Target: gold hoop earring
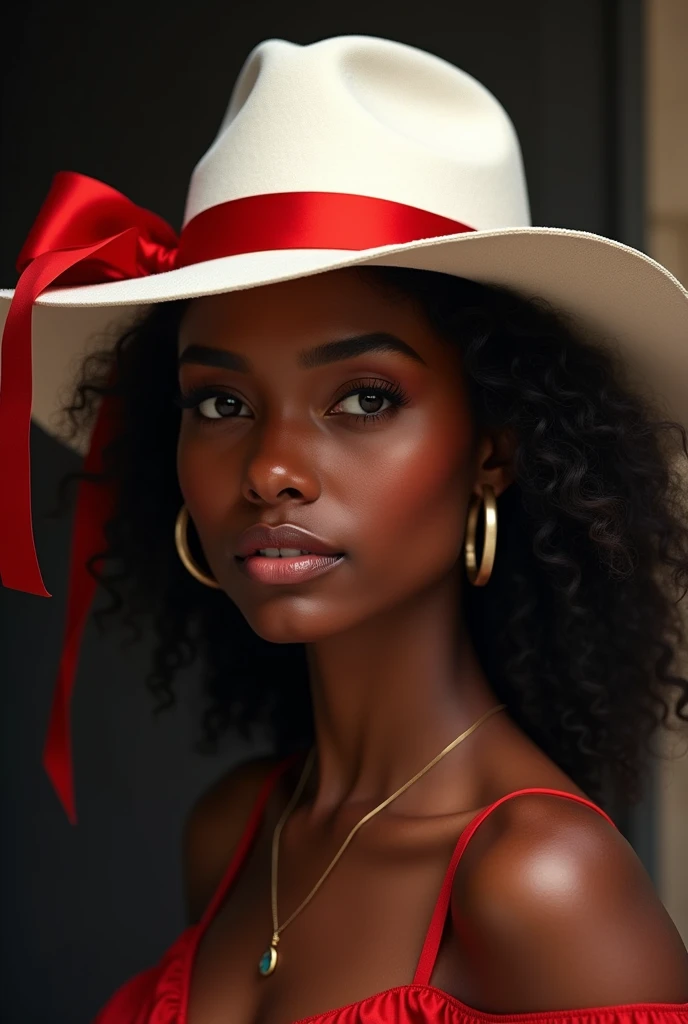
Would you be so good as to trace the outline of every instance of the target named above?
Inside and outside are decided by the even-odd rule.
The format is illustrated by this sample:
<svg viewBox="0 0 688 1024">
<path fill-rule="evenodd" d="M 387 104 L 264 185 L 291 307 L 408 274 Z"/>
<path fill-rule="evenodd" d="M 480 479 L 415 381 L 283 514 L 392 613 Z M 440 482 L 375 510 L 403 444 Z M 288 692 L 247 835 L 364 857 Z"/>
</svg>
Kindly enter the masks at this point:
<svg viewBox="0 0 688 1024">
<path fill-rule="evenodd" d="M 474 586 L 484 586 L 490 578 L 494 564 L 497 534 L 497 520 L 496 501 L 493 487 L 484 484 L 482 500 L 480 495 L 473 495 L 471 500 L 466 527 L 465 552 L 465 561 L 467 574 L 470 581 Z M 479 570 L 476 565 L 476 551 L 475 546 L 478 516 L 481 499 L 484 504 L 484 537 L 482 557 Z"/>
<path fill-rule="evenodd" d="M 220 589 L 220 585 L 215 579 L 202 572 L 194 562 L 189 553 L 187 537 L 188 511 L 184 503 L 177 514 L 175 526 L 175 544 L 180 560 L 189 573 L 196 579 L 207 586 Z"/>
</svg>

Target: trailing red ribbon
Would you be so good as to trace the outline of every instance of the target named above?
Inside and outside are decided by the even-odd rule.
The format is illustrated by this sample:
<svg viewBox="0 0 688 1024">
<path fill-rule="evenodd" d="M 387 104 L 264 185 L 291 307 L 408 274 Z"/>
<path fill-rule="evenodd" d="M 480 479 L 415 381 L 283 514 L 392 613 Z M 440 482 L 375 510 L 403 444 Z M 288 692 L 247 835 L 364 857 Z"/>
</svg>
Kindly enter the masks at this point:
<svg viewBox="0 0 688 1024">
<path fill-rule="evenodd" d="M 19 277 L 5 325 L 0 356 L 0 477 L 3 499 L 0 503 L 0 576 L 3 586 L 47 597 L 34 545 L 31 506 L 29 438 L 32 396 L 31 331 L 32 307 L 39 295 L 51 286 L 77 286 L 147 276 L 214 259 L 251 252 L 303 248 L 360 250 L 475 230 L 467 225 L 408 205 L 367 196 L 322 192 L 275 193 L 245 197 L 205 209 L 186 225 L 180 237 L 161 217 L 135 204 L 107 184 L 74 172 L 58 173 L 17 260 Z M 81 637 L 97 583 L 85 567 L 89 557 L 105 550 L 104 527 L 114 508 L 115 486 L 85 480 L 80 483 L 73 528 L 65 637 L 43 759 L 44 765 L 71 822 L 76 824 L 69 721 L 69 707 Z M 89 473 L 100 474 L 104 447 L 117 430 L 117 407 L 112 397 L 102 401 L 83 468 Z"/>
</svg>

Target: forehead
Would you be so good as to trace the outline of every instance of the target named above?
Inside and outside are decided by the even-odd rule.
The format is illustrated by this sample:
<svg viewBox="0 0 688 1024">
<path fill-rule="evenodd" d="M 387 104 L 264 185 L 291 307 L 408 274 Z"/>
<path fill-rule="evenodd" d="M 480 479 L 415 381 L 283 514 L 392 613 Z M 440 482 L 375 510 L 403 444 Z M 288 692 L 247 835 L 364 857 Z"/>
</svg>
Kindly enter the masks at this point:
<svg viewBox="0 0 688 1024">
<path fill-rule="evenodd" d="M 436 335 L 419 305 L 410 298 L 381 285 L 353 267 L 322 274 L 193 300 L 185 312 L 179 331 L 179 352 L 192 343 L 230 344 L 237 349 L 243 342 L 254 344 L 262 339 L 279 338 L 282 344 L 291 340 L 299 349 L 310 339 L 314 343 L 356 334 L 384 331 L 396 335 L 428 353 L 434 348 L 445 349 L 446 343 Z"/>
</svg>

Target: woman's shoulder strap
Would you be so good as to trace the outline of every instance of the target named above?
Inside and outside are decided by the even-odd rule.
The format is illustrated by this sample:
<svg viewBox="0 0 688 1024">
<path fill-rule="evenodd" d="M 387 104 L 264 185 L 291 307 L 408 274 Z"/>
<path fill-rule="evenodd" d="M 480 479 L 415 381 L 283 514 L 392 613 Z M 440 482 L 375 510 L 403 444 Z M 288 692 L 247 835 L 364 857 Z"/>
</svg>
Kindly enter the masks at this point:
<svg viewBox="0 0 688 1024">
<path fill-rule="evenodd" d="M 542 794 L 556 796 L 572 800 L 590 807 L 597 812 L 616 828 L 615 824 L 608 814 L 590 799 L 565 791 L 544 787 L 530 787 L 507 793 L 486 807 L 473 818 L 462 832 L 457 842 L 442 885 L 425 939 L 414 978 L 414 984 L 428 985 L 434 967 L 448 912 L 456 870 L 469 841 L 483 821 L 498 807 L 507 801 L 523 794 Z"/>
<path fill-rule="evenodd" d="M 278 780 L 299 755 L 290 755 L 273 766 L 264 779 L 254 802 L 246 824 L 222 877 L 199 922 L 199 927 L 203 930 L 214 916 L 225 897 L 231 885 L 239 871 L 249 851 L 260 826 L 267 803 Z"/>
</svg>

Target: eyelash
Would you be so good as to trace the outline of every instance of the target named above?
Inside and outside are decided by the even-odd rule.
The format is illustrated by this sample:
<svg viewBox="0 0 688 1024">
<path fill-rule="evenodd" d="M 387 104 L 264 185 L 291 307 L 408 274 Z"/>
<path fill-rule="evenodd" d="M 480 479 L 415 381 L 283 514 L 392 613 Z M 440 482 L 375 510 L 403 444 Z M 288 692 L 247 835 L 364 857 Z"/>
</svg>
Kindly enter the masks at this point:
<svg viewBox="0 0 688 1024">
<path fill-rule="evenodd" d="M 380 421 L 390 415 L 394 415 L 400 408 L 408 403 L 409 398 L 400 386 L 383 380 L 375 380 L 372 384 L 365 381 L 356 381 L 352 383 L 351 389 L 336 400 L 335 406 L 354 395 L 361 394 L 382 393 L 391 403 L 390 407 L 380 412 L 355 414 L 351 413 L 337 414 L 351 417 L 358 421 Z M 242 416 L 222 417 L 204 417 L 199 411 L 200 404 L 207 399 L 217 397 L 232 397 L 243 406 L 247 404 L 230 392 L 207 386 L 202 386 L 179 394 L 174 398 L 174 404 L 181 409 L 192 408 L 194 417 L 197 421 L 209 426 L 231 419 L 248 418 Z"/>
</svg>

